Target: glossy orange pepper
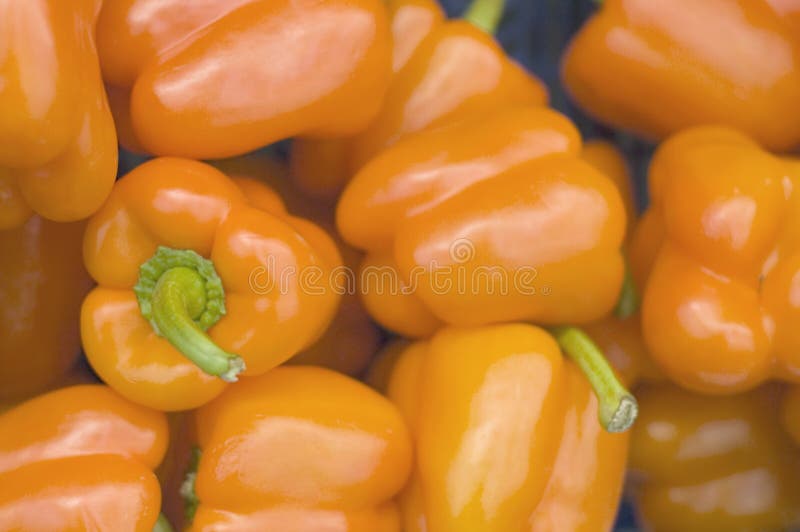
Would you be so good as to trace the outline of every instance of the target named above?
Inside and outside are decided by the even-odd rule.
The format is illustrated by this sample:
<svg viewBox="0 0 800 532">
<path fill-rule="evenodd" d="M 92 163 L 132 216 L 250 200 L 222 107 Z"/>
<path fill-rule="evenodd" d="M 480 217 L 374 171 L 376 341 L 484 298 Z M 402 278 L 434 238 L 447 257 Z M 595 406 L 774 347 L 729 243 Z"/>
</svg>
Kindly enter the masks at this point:
<svg viewBox="0 0 800 532">
<path fill-rule="evenodd" d="M 391 56 L 389 30 L 385 9 L 380 0 L 324 0 L 320 1 L 266 0 L 213 0 L 199 3 L 191 0 L 118 0 L 105 2 L 98 23 L 97 36 L 104 79 L 111 85 L 130 90 L 130 117 L 137 142 L 150 153 L 198 158 L 219 158 L 241 154 L 295 135 L 331 137 L 350 135 L 364 128 L 377 112 L 389 81 Z"/>
<path fill-rule="evenodd" d="M 63 376 L 74 364 L 80 352 L 78 319 L 81 301 L 89 290 L 91 281 L 83 265 L 80 249 L 85 223 L 54 223 L 34 215 L 20 227 L 0 231 L 0 299 L 4 302 L 0 309 L 0 400 L 29 395 L 45 390 Z"/>
<path fill-rule="evenodd" d="M 117 147 L 114 127 L 101 80 L 94 40 L 94 25 L 100 5 L 100 0 L 78 0 L 71 2 L 45 0 L 33 2 L 4 2 L 0 7 L 0 35 L 4 36 L 0 56 L 0 148 L 0 230 L 18 227 L 34 213 L 55 221 L 73 221 L 85 218 L 98 209 L 109 193 L 116 176 L 117 162 Z"/>
<path fill-rule="evenodd" d="M 800 330 L 795 326 L 800 314 L 795 278 L 800 270 L 800 195 L 797 190 L 800 176 L 800 164 L 770 155 L 743 134 L 725 128 L 701 127 L 679 133 L 661 145 L 654 157 L 649 171 L 651 206 L 634 235 L 631 256 L 644 287 L 642 306 L 642 330 L 651 355 L 666 376 L 683 386 L 703 393 L 732 393 L 752 388 L 769 378 L 800 380 Z"/>
<path fill-rule="evenodd" d="M 332 206 L 304 195 L 287 179 L 289 170 L 273 158 L 256 154 L 215 162 L 216 166 L 232 177 L 258 181 L 269 185 L 278 193 L 269 200 L 265 200 L 264 209 L 277 214 L 285 213 L 287 209 L 295 215 L 307 218 L 324 228 L 332 237 L 342 256 L 343 264 L 348 270 L 342 270 L 335 285 L 342 296 L 339 307 L 329 326 L 318 340 L 287 361 L 288 364 L 317 365 L 330 368 L 353 376 L 361 374 L 377 351 L 382 338 L 380 332 L 371 320 L 358 296 L 355 276 L 350 272 L 355 272 L 361 259 L 361 254 L 338 238 L 333 224 L 334 214 Z"/>
<path fill-rule="evenodd" d="M 410 336 L 424 336 L 437 328 L 436 321 L 463 326 L 518 320 L 530 320 L 547 324 L 591 322 L 610 312 L 620 291 L 624 268 L 620 249 L 625 228 L 624 207 L 618 191 L 609 179 L 579 158 L 582 143 L 574 126 L 563 116 L 549 109 L 531 107 L 507 110 L 408 138 L 380 154 L 359 172 L 344 191 L 337 208 L 337 224 L 345 241 L 370 253 L 360 275 L 367 308 L 381 325 Z M 408 289 L 401 290 L 391 277 L 398 277 Z M 376 266 L 383 266 L 390 274 L 382 275 Z M 427 309 L 427 315 L 414 309 Z"/>
<path fill-rule="evenodd" d="M 298 139 L 293 142 L 290 160 L 292 180 L 298 188 L 313 196 L 327 200 L 334 200 L 352 176 L 352 170 L 350 161 L 353 138 L 347 139 Z M 391 24 L 392 42 L 392 70 L 395 74 L 406 64 L 424 39 L 444 22 L 445 14 L 436 0 L 388 0 L 387 5 Z"/>
<path fill-rule="evenodd" d="M 645 0 L 606 0 L 596 15 L 587 22 L 571 43 L 563 60 L 564 85 L 577 103 L 602 122 L 635 132 L 651 139 L 660 139 L 687 127 L 711 123 L 725 124 L 742 130 L 769 148 L 783 150 L 800 145 L 800 109 L 795 103 L 800 100 L 800 38 L 792 27 L 791 8 L 786 8 L 786 17 L 775 12 L 766 0 L 675 0 L 668 2 Z M 783 2 L 772 0 L 776 7 Z"/>
<path fill-rule="evenodd" d="M 611 141 L 600 139 L 593 139 L 585 141 L 581 153 L 581 158 L 599 170 L 615 184 L 622 198 L 629 227 L 633 224 L 637 217 L 634 181 L 624 154 Z"/>
<path fill-rule="evenodd" d="M 142 164 L 118 182 L 105 206 L 89 221 L 83 245 L 86 268 L 99 284 L 84 301 L 81 318 L 82 343 L 90 363 L 103 380 L 132 401 L 163 410 L 182 410 L 200 406 L 222 392 L 228 381 L 235 381 L 238 372 L 247 377 L 262 374 L 308 346 L 324 332 L 338 304 L 338 296 L 329 283 L 332 269 L 340 265 L 339 253 L 330 238 L 313 223 L 281 213 L 270 214 L 275 205 L 275 193 L 255 181 L 233 181 L 214 168 L 196 161 L 165 157 Z"/>
<path fill-rule="evenodd" d="M 167 443 L 167 423 L 163 414 L 128 402 L 104 385 L 86 385 L 66 388 L 40 396 L 0 415 L 0 514 L 0 530 L 57 530 L 70 531 L 89 530 L 152 531 L 159 516 L 161 494 L 153 469 L 162 461 Z"/>
<path fill-rule="evenodd" d="M 194 482 L 196 500 L 187 492 L 190 500 L 198 504 L 190 530 L 277 530 L 288 532 L 303 532 L 313 530 L 364 532 L 400 531 L 397 509 L 391 499 L 405 484 L 411 465 L 411 444 L 407 428 L 400 413 L 389 401 L 359 382 L 328 369 L 309 367 L 279 367 L 260 377 L 246 380 L 195 413 L 200 459 Z"/>
<path fill-rule="evenodd" d="M 383 149 L 412 133 L 437 128 L 468 118 L 487 115 L 507 107 L 525 105 L 543 105 L 547 103 L 547 90 L 543 84 L 508 57 L 491 35 L 495 22 L 489 21 L 488 28 L 481 27 L 485 15 L 468 13 L 465 20 L 451 20 L 443 22 L 439 15 L 439 8 L 430 2 L 402 2 L 394 2 L 395 35 L 402 35 L 396 46 L 402 50 L 414 49 L 395 72 L 380 112 L 367 129 L 347 141 L 344 154 L 325 144 L 295 142 L 292 155 L 293 175 L 305 190 L 334 195 L 354 174 Z M 409 32 L 403 17 L 412 8 L 423 21 L 418 23 L 414 32 Z M 473 3 L 473 9 L 498 3 L 478 0 Z M 315 158 L 317 153 L 322 153 L 320 163 L 306 162 Z M 427 35 L 419 41 L 422 28 L 427 29 Z M 333 161 L 333 170 L 322 165 Z"/>
<path fill-rule="evenodd" d="M 529 325 L 511 324 L 469 330 L 445 329 L 428 342 L 417 342 L 387 355 L 396 359 L 388 382 L 387 393 L 405 415 L 416 441 L 417 463 L 412 479 L 398 499 L 406 532 L 439 531 L 596 531 L 611 530 L 621 493 L 627 455 L 628 435 L 606 433 L 597 420 L 598 402 L 577 364 L 563 360 L 558 345 L 546 332 Z"/>
<path fill-rule="evenodd" d="M 644 386 L 637 392 L 641 414 L 632 432 L 630 462 L 633 479 L 632 491 L 638 517 L 645 530 L 664 532 L 704 532 L 713 531 L 776 532 L 796 529 L 800 522 L 800 482 L 795 472 L 800 464 L 800 454 L 780 428 L 776 406 L 779 397 L 773 389 L 765 388 L 739 395 L 723 397 L 700 396 L 667 384 Z"/>
</svg>

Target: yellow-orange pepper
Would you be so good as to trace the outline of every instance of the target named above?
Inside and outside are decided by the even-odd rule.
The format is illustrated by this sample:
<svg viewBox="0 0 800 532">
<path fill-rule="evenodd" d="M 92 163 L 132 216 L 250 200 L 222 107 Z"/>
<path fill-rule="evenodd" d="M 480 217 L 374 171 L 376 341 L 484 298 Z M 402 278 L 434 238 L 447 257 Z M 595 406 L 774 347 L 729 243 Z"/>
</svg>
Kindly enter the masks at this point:
<svg viewBox="0 0 800 532">
<path fill-rule="evenodd" d="M 382 150 L 412 133 L 437 128 L 466 118 L 489 115 L 502 108 L 524 105 L 544 105 L 547 101 L 547 89 L 536 77 L 526 72 L 507 56 L 491 35 L 497 17 L 496 6 L 503 3 L 476 0 L 464 20 L 443 21 L 439 7 L 433 2 L 400 0 L 391 3 L 395 40 L 395 71 L 381 110 L 366 129 L 347 141 L 345 147 L 305 140 L 294 144 L 292 156 L 293 175 L 303 189 L 332 197 L 368 161 Z M 405 19 L 413 19 L 414 31 L 409 31 L 410 23 Z M 319 163 L 313 162 L 319 153 Z"/>
<path fill-rule="evenodd" d="M 381 334 L 366 312 L 357 293 L 357 280 L 350 272 L 355 272 L 361 259 L 361 254 L 340 240 L 337 236 L 333 225 L 334 211 L 331 205 L 303 195 L 288 179 L 288 171 L 281 163 L 273 158 L 257 154 L 215 162 L 215 165 L 241 184 L 255 180 L 269 185 L 278 193 L 269 199 L 264 196 L 262 208 L 276 214 L 285 214 L 287 209 L 295 215 L 310 219 L 328 232 L 336 243 L 347 271 L 340 271 L 335 284 L 342 297 L 339 307 L 329 326 L 318 340 L 287 361 L 291 364 L 324 366 L 353 376 L 361 374 L 378 348 L 381 341 Z M 263 185 L 255 186 L 261 190 L 266 190 Z"/>
<path fill-rule="evenodd" d="M 800 195 L 797 190 L 800 164 L 771 155 L 741 133 L 726 128 L 702 127 L 681 132 L 662 144 L 653 158 L 649 174 L 651 206 L 633 237 L 631 257 L 643 287 L 642 316 L 643 335 L 653 359 L 668 378 L 685 387 L 706 393 L 731 393 L 753 388 L 769 378 L 800 380 L 800 331 L 796 326 L 800 313 L 794 280 L 800 268 Z"/>
<path fill-rule="evenodd" d="M 310 345 L 324 332 L 338 304 L 338 295 L 330 285 L 331 271 L 341 260 L 333 242 L 319 227 L 305 220 L 268 211 L 276 205 L 275 193 L 254 180 L 234 181 L 209 165 L 184 159 L 162 158 L 142 164 L 118 182 L 105 206 L 89 222 L 84 241 L 84 259 L 91 276 L 100 284 L 87 297 L 82 307 L 81 330 L 84 349 L 95 371 L 118 392 L 136 402 L 164 410 L 182 410 L 200 406 L 223 391 L 226 381 L 235 381 L 238 372 L 245 376 L 260 375 Z"/>
<path fill-rule="evenodd" d="M 378 323 L 407 336 L 424 336 L 437 328 L 437 322 L 465 326 L 516 320 L 530 320 L 547 324 L 586 323 L 600 318 L 612 309 L 620 291 L 624 269 L 620 250 L 626 225 L 623 203 L 613 183 L 589 164 L 580 160 L 581 141 L 578 133 L 568 119 L 546 108 L 507 109 L 485 118 L 466 120 L 451 126 L 415 135 L 381 153 L 360 171 L 344 191 L 337 208 L 337 223 L 344 240 L 368 252 L 367 267 L 360 270 L 366 306 Z M 407 288 L 390 281 L 398 277 Z"/>
<path fill-rule="evenodd" d="M 116 137 L 98 66 L 94 38 L 94 25 L 100 5 L 100 0 L 78 0 L 71 2 L 45 0 L 33 2 L 4 2 L 0 8 L 0 35 L 4 36 L 0 56 L 0 195 L 0 230 L 18 227 L 34 213 L 55 221 L 74 221 L 87 217 L 100 207 L 110 191 L 116 175 L 117 161 Z"/>
<path fill-rule="evenodd" d="M 78 319 L 81 301 L 89 290 L 91 281 L 83 265 L 80 249 L 85 223 L 55 223 L 34 215 L 20 227 L 0 231 L 0 300 L 4 301 L 0 309 L 0 401 L 43 391 L 61 378 L 75 362 L 80 352 Z"/>
<path fill-rule="evenodd" d="M 687 127 L 708 124 L 724 124 L 744 131 L 769 148 L 783 150 L 800 145 L 800 110 L 796 104 L 800 97 L 800 40 L 791 7 L 779 8 L 787 14 L 783 17 L 764 0 L 674 0 L 667 2 L 644 0 L 607 0 L 579 32 L 570 45 L 563 60 L 564 84 L 575 100 L 592 115 L 605 123 L 635 132 L 651 139 L 660 139 Z M 775 7 L 792 3 L 774 0 Z"/>
<path fill-rule="evenodd" d="M 159 517 L 161 494 L 153 469 L 161 462 L 167 445 L 167 423 L 163 414 L 128 402 L 103 385 L 86 385 L 66 388 L 43 395 L 24 403 L 0 416 L 0 507 L 0 530 L 52 530 L 75 531 L 90 529 L 151 532 Z"/>
<path fill-rule="evenodd" d="M 130 109 L 118 111 L 120 117 L 129 113 L 136 141 L 150 153 L 198 158 L 217 158 L 238 155 L 285 138 L 300 135 L 332 137 L 350 135 L 364 128 L 378 111 L 390 77 L 390 37 L 385 8 L 380 0 L 325 0 L 301 3 L 291 0 L 217 0 L 198 2 L 191 0 L 120 0 L 105 2 L 97 25 L 97 39 L 104 79 L 110 84 L 130 91 Z M 124 107 L 127 100 L 124 94 L 116 100 Z"/>
<path fill-rule="evenodd" d="M 408 430 L 399 411 L 386 399 L 353 379 L 323 368 L 297 366 L 277 368 L 260 377 L 246 380 L 199 410 L 195 415 L 200 456 L 196 474 L 192 478 L 194 491 L 184 490 L 196 510 L 190 530 L 219 530 L 225 528 L 244 530 L 383 532 L 400 531 L 396 506 L 391 500 L 406 482 L 411 465 L 411 446 Z"/>
<path fill-rule="evenodd" d="M 298 188 L 315 197 L 325 200 L 334 200 L 352 176 L 350 157 L 352 139 L 298 139 L 293 142 L 290 160 L 291 166 L 291 178 Z M 388 0 L 387 5 L 391 24 L 392 42 L 392 69 L 394 74 L 406 64 L 421 43 L 432 31 L 443 23 L 445 15 L 441 7 L 436 0 Z"/>
<path fill-rule="evenodd" d="M 638 517 L 645 530 L 664 532 L 707 532 L 711 531 L 778 532 L 796 529 L 800 524 L 800 483 L 796 474 L 800 459 L 800 454 L 780 427 L 776 406 L 779 396 L 774 389 L 764 388 L 735 396 L 713 397 L 697 395 L 668 384 L 644 386 L 637 391 L 640 407 L 640 416 L 632 432 L 630 463 L 632 474 L 632 491 Z"/>
<path fill-rule="evenodd" d="M 598 403 L 585 376 L 573 361 L 563 361 L 558 345 L 547 332 L 529 325 L 513 324 L 472 329 L 445 329 L 426 342 L 416 342 L 404 348 L 393 345 L 395 361 L 386 392 L 405 415 L 416 441 L 417 463 L 412 479 L 398 499 L 406 532 L 439 531 L 575 531 L 598 532 L 612 529 L 624 477 L 628 435 L 606 433 L 597 419 Z"/>
</svg>

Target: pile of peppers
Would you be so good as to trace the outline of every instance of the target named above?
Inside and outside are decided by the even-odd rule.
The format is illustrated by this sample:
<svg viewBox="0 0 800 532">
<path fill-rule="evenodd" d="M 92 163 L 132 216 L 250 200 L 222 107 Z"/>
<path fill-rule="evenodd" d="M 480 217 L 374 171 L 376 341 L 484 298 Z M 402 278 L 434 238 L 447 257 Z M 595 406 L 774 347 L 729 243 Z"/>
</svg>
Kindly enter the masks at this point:
<svg viewBox="0 0 800 532">
<path fill-rule="evenodd" d="M 500 0 L 465 0 L 457 17 L 431 0 L 0 0 L 0 532 L 613 532 L 788 532 L 800 529 L 800 58 L 800 0 L 605 0 L 597 3 L 558 53 L 560 80 L 547 84 L 515 59 L 495 35 L 519 13 Z M 551 94 L 563 88 L 572 105 L 570 116 L 550 106 Z M 543 0 L 526 0 L 547 17 L 553 6 Z M 651 154 L 634 172 L 630 152 Z"/>
</svg>

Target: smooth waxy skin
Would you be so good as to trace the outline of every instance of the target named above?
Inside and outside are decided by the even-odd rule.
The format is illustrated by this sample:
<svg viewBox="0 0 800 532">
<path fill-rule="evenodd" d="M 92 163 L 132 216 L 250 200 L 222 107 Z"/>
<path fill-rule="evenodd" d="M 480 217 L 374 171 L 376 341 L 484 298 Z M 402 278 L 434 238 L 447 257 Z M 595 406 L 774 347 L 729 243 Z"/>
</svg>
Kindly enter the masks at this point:
<svg viewBox="0 0 800 532">
<path fill-rule="evenodd" d="M 61 389 L 32 399 L 0 415 L 0 529 L 35 531 L 62 530 L 75 531 L 101 529 L 106 530 L 152 531 L 160 510 L 161 494 L 157 479 L 152 471 L 163 459 L 169 436 L 165 414 L 130 403 L 104 385 L 81 385 Z"/>
<path fill-rule="evenodd" d="M 105 80 L 114 85 L 131 89 L 130 114 L 136 139 L 149 153 L 197 158 L 219 158 L 242 154 L 283 139 L 299 135 L 337 137 L 352 134 L 364 128 L 376 114 L 389 80 L 391 65 L 390 33 L 384 5 L 378 0 L 350 0 L 298 1 L 249 0 L 198 2 L 186 1 L 119 0 L 105 3 L 98 24 L 98 41 Z"/>
<path fill-rule="evenodd" d="M 351 157 L 353 137 L 346 139 L 296 139 L 292 144 L 290 160 L 291 166 L 291 178 L 298 188 L 310 195 L 330 201 L 335 201 L 338 195 L 352 176 Z M 445 14 L 436 0 L 389 0 L 387 4 L 391 26 L 392 40 L 392 68 L 393 74 L 400 70 L 412 56 L 422 41 L 436 28 L 444 22 Z"/>
<path fill-rule="evenodd" d="M 349 270 L 338 272 L 334 277 L 333 285 L 342 296 L 336 314 L 318 340 L 287 361 L 291 364 L 324 366 L 353 376 L 361 374 L 378 348 L 381 341 L 381 334 L 365 310 L 354 287 L 358 279 L 354 276 L 361 258 L 361 254 L 340 240 L 336 234 L 333 224 L 333 206 L 305 196 L 289 181 L 286 166 L 274 159 L 258 154 L 215 162 L 216 166 L 234 179 L 252 203 L 257 198 L 259 207 L 274 214 L 283 215 L 288 211 L 316 223 L 328 233 L 338 249 L 330 252 L 343 255 L 340 259 Z"/>
<path fill-rule="evenodd" d="M 800 360 L 797 356 L 800 333 L 795 325 L 800 314 L 796 283 L 800 265 L 800 196 L 797 191 L 800 165 L 764 152 L 748 138 L 730 129 L 707 127 L 684 131 L 661 145 L 652 162 L 649 175 L 652 205 L 633 237 L 631 256 L 638 279 L 646 281 L 642 305 L 643 334 L 653 359 L 666 376 L 685 387 L 704 393 L 733 393 L 752 388 L 769 378 L 800 380 Z"/>
<path fill-rule="evenodd" d="M 633 177 L 624 155 L 613 143 L 602 139 L 592 139 L 585 142 L 581 151 L 581 158 L 601 172 L 613 182 L 619 191 L 624 204 L 628 227 L 632 226 L 637 217 L 637 212 Z"/>
<path fill-rule="evenodd" d="M 763 0 L 684 0 L 669 2 L 652 2 L 648 0 L 608 0 L 574 38 L 563 60 L 563 77 L 566 88 L 580 105 L 599 120 L 619 128 L 627 129 L 651 139 L 662 139 L 684 128 L 709 123 L 725 124 L 744 131 L 770 149 L 785 150 L 800 144 L 800 112 L 796 105 L 800 95 L 800 42 L 789 15 L 781 16 Z"/>
<path fill-rule="evenodd" d="M 387 386 L 387 395 L 402 410 L 416 439 L 418 461 L 412 479 L 398 499 L 406 530 L 522 531 L 569 530 L 602 531 L 612 527 L 624 477 L 628 435 L 606 433 L 598 423 L 596 398 L 584 376 L 572 362 L 563 361 L 559 348 L 546 332 L 528 325 L 515 324 L 473 329 L 444 329 L 427 342 L 412 343 L 397 356 Z"/>
<path fill-rule="evenodd" d="M 35 462 L 79 455 L 114 454 L 135 460 L 152 469 L 160 463 L 166 450 L 169 436 L 166 419 L 163 414 L 128 402 L 105 385 L 80 385 L 65 388 L 42 395 L 19 405 L 0 416 L 0 471 L 4 472 Z"/>
<path fill-rule="evenodd" d="M 117 164 L 116 136 L 98 67 L 93 32 L 99 2 L 86 0 L 68 3 L 50 0 L 34 2 L 4 2 L 0 9 L 0 35 L 4 36 L 0 62 L 0 161 L 0 229 L 16 228 L 22 224 L 34 213 L 56 221 L 74 221 L 87 217 L 100 207 L 113 185 Z"/>
<path fill-rule="evenodd" d="M 381 150 L 414 133 L 437 128 L 469 118 L 486 117 L 503 108 L 547 104 L 547 90 L 539 80 L 526 72 L 509 58 L 490 35 L 467 21 L 453 20 L 441 23 L 437 17 L 427 36 L 415 44 L 414 52 L 395 73 L 380 112 L 367 129 L 348 141 L 343 150 L 334 150 L 328 143 L 316 147 L 312 144 L 300 143 L 293 154 L 293 168 L 298 175 L 297 180 L 308 191 L 320 190 L 330 197 L 336 190 L 331 181 L 341 186 Z M 315 157 L 320 152 L 325 163 L 333 163 L 333 171 L 329 175 L 319 166 L 301 160 Z M 418 38 L 417 32 L 407 38 Z M 395 11 L 396 17 L 401 15 L 402 11 Z M 482 73 L 475 76 L 476 68 Z"/>
<path fill-rule="evenodd" d="M 507 106 L 544 105 L 547 101 L 547 92 L 543 84 L 507 57 L 492 37 L 467 21 L 453 20 L 436 28 L 418 46 L 412 57 L 394 76 L 380 112 L 368 128 L 353 141 L 350 169 L 357 170 L 381 150 L 408 134 L 441 126 L 471 116 L 487 114 Z M 475 75 L 476 69 L 482 73 L 479 77 Z"/>
<path fill-rule="evenodd" d="M 608 178 L 580 159 L 581 141 L 573 125 L 560 114 L 544 109 L 529 108 L 504 111 L 484 120 L 472 120 L 410 138 L 390 148 L 370 162 L 349 184 L 337 206 L 337 225 L 345 240 L 370 252 L 366 260 L 371 266 L 396 267 L 401 281 L 412 293 L 389 298 L 388 276 L 375 294 L 365 292 L 364 301 L 376 320 L 388 328 L 418 337 L 430 334 L 438 321 L 463 326 L 527 319 L 550 323 L 575 323 L 596 320 L 611 310 L 619 292 L 623 270 L 619 251 L 625 228 L 625 216 L 619 192 Z M 434 320 L 415 310 L 424 307 Z M 404 323 L 422 322 L 406 331 Z M 592 276 L 585 275 L 588 263 L 592 263 Z"/>
<path fill-rule="evenodd" d="M 79 532 L 87 530 L 113 530 L 123 532 L 151 532 L 158 518 L 161 499 L 160 489 L 155 475 L 141 463 L 116 456 L 100 455 L 79 456 L 35 462 L 0 475 L 0 526 L 4 530 L 22 530 L 34 532 L 56 530 L 68 532 Z"/>
<path fill-rule="evenodd" d="M 338 304 L 338 297 L 326 283 L 331 269 L 339 265 L 338 251 L 324 232 L 309 222 L 284 215 L 279 217 L 258 208 L 263 197 L 248 191 L 250 202 L 234 181 L 206 164 L 182 159 L 162 158 L 143 164 L 118 182 L 107 204 L 89 222 L 84 241 L 84 259 L 89 272 L 99 285 L 84 301 L 81 318 L 83 347 L 92 366 L 115 390 L 133 401 L 163 410 L 182 410 L 196 407 L 219 395 L 226 385 L 221 379 L 207 375 L 156 332 L 142 315 L 132 287 L 136 284 L 140 265 L 149 259 L 159 245 L 193 250 L 212 261 L 224 285 L 227 314 L 207 331 L 211 339 L 225 350 L 241 356 L 246 364 L 245 376 L 258 375 L 287 360 L 323 333 Z M 311 269 L 320 274 L 319 278 L 304 278 L 302 272 Z M 300 287 L 301 282 L 311 283 L 310 287 Z"/>
<path fill-rule="evenodd" d="M 302 530 L 305 523 L 326 524 L 333 531 L 400 531 L 397 512 L 390 500 L 405 484 L 411 464 L 411 444 L 407 428 L 399 411 L 387 400 L 357 381 L 323 368 L 297 366 L 277 368 L 262 376 L 244 381 L 196 412 L 198 443 L 202 452 L 196 479 L 196 492 L 201 502 L 191 530 L 210 530 L 223 521 L 268 524 L 281 530 Z"/>
<path fill-rule="evenodd" d="M 34 215 L 18 228 L 0 231 L 0 298 L 4 303 L 0 308 L 0 392 L 0 399 L 8 399 L 40 392 L 60 379 L 74 363 L 80 352 L 78 320 L 81 301 L 89 290 L 91 281 L 83 265 L 80 248 L 85 223 L 58 224 Z"/>
<path fill-rule="evenodd" d="M 794 529 L 800 516 L 800 498 L 796 470 L 800 456 L 780 427 L 775 405 L 779 398 L 774 389 L 765 388 L 736 396 L 718 397 L 700 396 L 667 384 L 642 386 L 637 393 L 641 414 L 632 432 L 630 464 L 635 482 L 633 492 L 638 515 L 645 529 L 667 532 L 723 531 L 772 532 Z"/>
</svg>

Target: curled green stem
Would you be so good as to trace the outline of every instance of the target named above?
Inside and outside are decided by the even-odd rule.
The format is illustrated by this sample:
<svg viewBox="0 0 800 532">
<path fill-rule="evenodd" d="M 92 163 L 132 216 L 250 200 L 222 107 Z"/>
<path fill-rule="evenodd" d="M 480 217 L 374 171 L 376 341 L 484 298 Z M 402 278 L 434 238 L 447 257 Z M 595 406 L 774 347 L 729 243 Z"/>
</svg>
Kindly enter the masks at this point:
<svg viewBox="0 0 800 532">
<path fill-rule="evenodd" d="M 163 514 L 159 514 L 159 516 L 153 528 L 153 532 L 174 532 L 174 530 L 170 523 L 167 519 Z"/>
<path fill-rule="evenodd" d="M 198 447 L 193 447 L 191 453 L 191 457 L 189 465 L 179 492 L 184 501 L 184 513 L 187 524 L 190 524 L 193 520 L 201 500 L 196 496 L 195 486 L 197 471 L 202 452 Z"/>
<path fill-rule="evenodd" d="M 505 4 L 505 0 L 473 0 L 470 6 L 464 15 L 464 19 L 468 21 L 490 34 L 494 35 L 504 14 Z"/>
<path fill-rule="evenodd" d="M 207 374 L 219 377 L 228 382 L 235 382 L 239 373 L 245 369 L 245 363 L 239 356 L 226 352 L 214 343 L 205 332 L 225 314 L 223 286 L 212 263 L 191 250 L 177 250 L 160 246 L 154 256 L 140 267 L 139 281 L 134 288 L 142 314 L 150 323 L 156 333 L 163 337 Z"/>
<path fill-rule="evenodd" d="M 601 424 L 606 431 L 612 433 L 625 432 L 632 426 L 638 414 L 638 405 L 636 399 L 621 383 L 608 363 L 602 352 L 585 332 L 576 327 L 557 327 L 552 330 L 554 336 L 564 352 L 576 363 L 587 378 L 597 396 L 599 408 L 599 419 Z"/>
<path fill-rule="evenodd" d="M 616 306 L 614 310 L 615 315 L 621 319 L 625 319 L 631 316 L 637 312 L 640 304 L 640 300 L 637 291 L 628 262 L 626 262 L 624 278 L 621 292 Z"/>
</svg>

